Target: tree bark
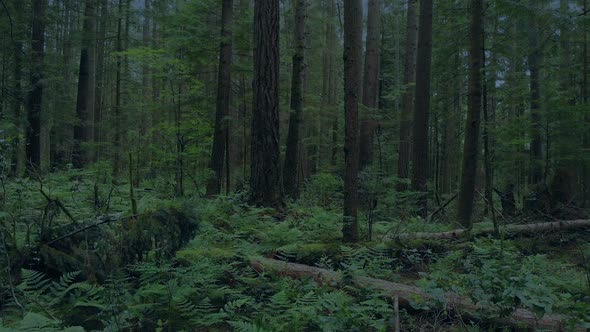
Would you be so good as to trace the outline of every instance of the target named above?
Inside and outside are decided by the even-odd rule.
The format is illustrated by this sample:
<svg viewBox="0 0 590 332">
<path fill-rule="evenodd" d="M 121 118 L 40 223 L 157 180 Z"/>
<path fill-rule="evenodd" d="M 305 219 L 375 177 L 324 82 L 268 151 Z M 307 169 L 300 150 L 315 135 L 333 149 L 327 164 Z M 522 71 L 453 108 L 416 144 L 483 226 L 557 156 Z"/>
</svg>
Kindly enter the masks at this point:
<svg viewBox="0 0 590 332">
<path fill-rule="evenodd" d="M 370 110 L 378 108 L 380 60 L 380 47 L 381 37 L 380 18 L 381 5 L 379 0 L 368 0 L 367 31 L 365 50 L 365 57 L 363 83 L 362 102 L 366 109 L 362 118 L 360 128 L 360 139 L 359 166 L 361 170 L 372 162 L 373 155 L 373 143 L 374 133 L 377 127 L 377 122 L 370 118 Z"/>
<path fill-rule="evenodd" d="M 12 101 L 12 107 L 15 127 L 17 133 L 14 144 L 14 156 L 13 160 L 14 168 L 13 172 L 15 176 L 19 177 L 23 176 L 25 168 L 26 168 L 25 161 L 24 145 L 21 138 L 23 134 L 23 124 L 24 124 L 22 112 L 23 100 L 22 77 L 22 59 L 24 54 L 21 29 L 16 29 L 17 37 L 14 43 L 14 55 L 13 78 L 14 97 Z M 20 1 L 15 1 L 15 14 L 14 18 L 16 26 L 20 26 L 22 17 L 23 3 Z"/>
<path fill-rule="evenodd" d="M 463 157 L 463 164 L 460 190 L 458 200 L 458 220 L 464 228 L 470 229 L 472 226 L 472 219 L 473 205 L 475 194 L 475 184 L 477 176 L 477 161 L 479 153 L 479 140 L 480 118 L 482 102 L 482 78 L 481 71 L 483 67 L 483 59 L 484 55 L 483 50 L 483 7 L 482 0 L 471 0 L 471 23 L 470 30 L 471 34 L 470 59 L 469 106 L 465 128 L 465 135 Z"/>
<path fill-rule="evenodd" d="M 362 4 L 360 0 L 344 0 L 344 51 L 343 55 L 344 63 L 345 133 L 344 152 L 345 168 L 344 191 L 343 228 L 343 241 L 348 242 L 355 242 L 359 240 L 359 233 L 357 215 L 359 205 L 358 198 L 359 152 L 359 129 L 358 108 L 362 62 Z"/>
<path fill-rule="evenodd" d="M 254 10 L 254 36 L 255 42 L 254 65 L 254 105 L 251 132 L 251 178 L 250 182 L 251 196 L 250 202 L 257 206 L 282 207 L 283 203 L 283 192 L 280 169 L 279 130 L 279 21 L 279 0 L 256 0 Z"/>
<path fill-rule="evenodd" d="M 233 12 L 233 0 L 223 0 L 222 5 L 221 41 L 220 45 L 218 77 L 218 84 L 216 106 L 216 111 L 213 144 L 209 167 L 214 173 L 212 178 L 208 181 L 207 190 L 207 195 L 211 196 L 220 194 L 223 174 L 225 151 L 227 144 L 228 131 L 227 116 L 229 116 L 232 84 L 231 78 L 232 62 L 232 35 L 231 28 Z"/>
<path fill-rule="evenodd" d="M 100 0 L 100 15 L 97 36 L 98 40 L 96 52 L 96 72 L 95 95 L 94 118 L 94 142 L 98 144 L 95 150 L 94 159 L 99 161 L 102 156 L 102 149 L 100 144 L 103 140 L 102 124 L 103 113 L 105 104 L 104 100 L 106 95 L 107 78 L 105 57 L 107 21 L 108 9 L 108 0 Z"/>
<path fill-rule="evenodd" d="M 286 194 L 294 198 L 298 196 L 298 177 L 299 151 L 300 141 L 299 134 L 303 113 L 303 105 L 304 99 L 303 92 L 303 88 L 305 76 L 305 28 L 306 4 L 304 0 L 295 0 L 295 34 L 294 38 L 295 42 L 295 52 L 293 56 L 292 72 L 290 113 L 288 134 L 286 146 L 286 151 L 283 176 L 284 186 Z"/>
<path fill-rule="evenodd" d="M 26 158 L 31 168 L 39 168 L 41 165 L 41 124 L 43 93 L 43 76 L 44 68 L 43 64 L 44 58 L 45 32 L 45 15 L 47 4 L 47 0 L 33 0 L 32 6 L 33 16 L 31 46 L 32 55 L 31 62 L 31 90 L 29 98 L 28 113 L 27 141 L 26 150 Z"/>
<path fill-rule="evenodd" d="M 541 114 L 540 74 L 540 69 L 542 58 L 542 51 L 538 39 L 539 30 L 538 25 L 538 21 L 535 17 L 536 14 L 533 11 L 530 15 L 530 19 L 528 31 L 529 46 L 528 63 L 530 74 L 530 98 L 531 120 L 531 141 L 530 154 L 531 158 L 530 183 L 534 186 L 540 185 L 544 182 L 543 173 L 543 157 L 541 133 L 542 133 Z M 529 7 L 536 8 L 536 0 L 529 0 Z M 534 189 L 539 191 L 539 188 Z"/>
<path fill-rule="evenodd" d="M 413 124 L 412 167 L 412 189 L 420 194 L 418 202 L 418 211 L 420 216 L 426 219 L 427 213 L 427 198 L 429 135 L 430 90 L 431 69 L 432 55 L 432 18 L 433 0 L 422 0 L 420 3 L 420 9 L 417 54 L 415 95 L 415 106 Z"/>
<path fill-rule="evenodd" d="M 115 93 L 115 102 L 113 116 L 114 126 L 113 147 L 114 151 L 113 164 L 113 173 L 115 176 L 119 173 L 121 166 L 120 154 L 121 138 L 121 86 L 122 58 L 120 54 L 117 54 L 116 57 Z M 116 49 L 118 53 L 122 52 L 123 48 L 122 42 L 123 26 L 123 0 L 119 0 L 118 5 L 117 33 L 116 40 Z"/>
<path fill-rule="evenodd" d="M 311 266 L 258 257 L 250 258 L 250 264 L 256 271 L 273 273 L 294 278 L 312 277 L 319 284 L 332 285 L 343 281 L 341 273 Z M 398 298 L 401 305 L 408 306 L 417 299 L 437 302 L 439 299 L 417 287 L 363 276 L 352 276 L 351 283 L 358 287 L 370 289 L 391 299 Z M 533 329 L 548 329 L 554 331 L 561 331 L 566 329 L 566 317 L 556 314 L 546 314 L 539 319 L 532 311 L 519 308 L 512 312 L 510 316 L 496 318 L 492 320 L 500 324 L 519 328 L 523 325 Z M 474 318 L 480 318 L 479 312 L 485 311 L 486 307 L 453 293 L 447 292 L 443 296 L 447 308 L 451 308 Z"/>
<path fill-rule="evenodd" d="M 95 0 L 86 0 L 83 23 L 82 40 L 82 45 L 80 58 L 76 110 L 76 114 L 78 122 L 74 128 L 74 143 L 72 159 L 74 167 L 81 168 L 93 160 L 92 149 L 87 145 L 93 142 L 94 138 L 94 118 L 95 96 L 95 63 L 96 65 L 95 43 L 96 39 Z"/>
<path fill-rule="evenodd" d="M 413 85 L 415 81 L 416 71 L 416 55 L 418 28 L 418 18 L 417 14 L 418 0 L 409 0 L 408 3 L 406 28 L 407 32 L 405 44 L 404 81 L 404 86 L 405 90 L 402 99 L 403 104 L 400 118 L 399 147 L 397 176 L 400 181 L 397 186 L 397 191 L 403 191 L 407 190 L 406 180 L 409 176 L 410 150 L 411 118 L 414 107 L 414 93 L 415 89 Z"/>
</svg>

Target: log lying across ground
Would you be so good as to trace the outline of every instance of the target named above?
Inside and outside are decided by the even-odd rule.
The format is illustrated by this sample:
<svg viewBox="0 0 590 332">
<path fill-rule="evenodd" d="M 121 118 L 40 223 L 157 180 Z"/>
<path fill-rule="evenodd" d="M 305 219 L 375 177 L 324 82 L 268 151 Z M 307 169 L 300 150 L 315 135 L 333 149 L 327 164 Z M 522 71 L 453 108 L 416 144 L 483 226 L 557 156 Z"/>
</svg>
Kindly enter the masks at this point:
<svg viewBox="0 0 590 332">
<path fill-rule="evenodd" d="M 295 278 L 312 277 L 319 283 L 328 283 L 342 281 L 339 273 L 334 271 L 305 265 L 258 257 L 254 257 L 250 259 L 251 266 L 258 272 L 267 272 Z M 380 292 L 384 296 L 392 298 L 397 297 L 401 305 L 407 305 L 416 300 L 436 300 L 433 296 L 423 291 L 418 287 L 367 277 L 357 276 L 352 278 L 352 283 L 359 287 L 370 289 Z M 566 329 L 566 324 L 563 316 L 555 314 L 546 314 L 540 318 L 530 311 L 525 309 L 517 309 L 508 317 L 493 319 L 499 324 L 516 327 L 525 327 L 533 329 L 544 329 L 554 331 L 561 331 Z M 444 300 L 448 308 L 469 316 L 477 318 L 476 313 L 485 310 L 484 306 L 473 303 L 470 299 L 451 293 L 445 293 Z"/>
<path fill-rule="evenodd" d="M 585 220 L 576 220 L 549 222 L 514 225 L 507 225 L 500 230 L 506 234 L 535 234 L 541 232 L 566 230 L 590 228 L 590 220 Z M 457 229 L 451 231 L 436 233 L 423 232 L 411 233 L 403 233 L 391 236 L 394 239 L 455 239 L 467 236 L 467 230 L 463 229 Z M 470 236 L 481 236 L 494 234 L 494 227 L 488 228 L 470 230 Z"/>
</svg>

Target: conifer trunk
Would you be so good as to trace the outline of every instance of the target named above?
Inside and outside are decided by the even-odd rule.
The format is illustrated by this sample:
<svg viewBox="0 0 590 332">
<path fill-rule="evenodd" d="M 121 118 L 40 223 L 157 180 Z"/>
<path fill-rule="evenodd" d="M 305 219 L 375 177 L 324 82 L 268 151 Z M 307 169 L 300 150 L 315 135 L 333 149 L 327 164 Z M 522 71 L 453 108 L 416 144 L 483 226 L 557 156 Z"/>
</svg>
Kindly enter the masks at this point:
<svg viewBox="0 0 590 332">
<path fill-rule="evenodd" d="M 460 190 L 458 198 L 458 220 L 464 228 L 470 229 L 472 225 L 472 217 L 473 205 L 475 194 L 475 183 L 477 176 L 477 161 L 479 153 L 479 140 L 480 118 L 482 102 L 482 86 L 481 82 L 482 78 L 481 71 L 483 67 L 483 9 L 482 0 L 471 0 L 471 21 L 470 32 L 471 36 L 470 49 L 469 99 L 469 106 L 465 128 L 465 135 L 462 173 Z"/>
<path fill-rule="evenodd" d="M 345 127 L 344 157 L 345 163 L 344 195 L 343 228 L 343 241 L 348 242 L 355 242 L 359 240 L 359 233 L 357 215 L 359 205 L 358 198 L 359 152 L 359 128 L 358 109 L 362 63 L 362 7 L 361 0 L 344 0 L 344 71 Z"/>
<path fill-rule="evenodd" d="M 251 198 L 251 203 L 258 206 L 279 207 L 283 206 L 283 193 L 280 168 L 279 131 L 279 14 L 279 0 L 255 0 L 254 15 L 254 38 L 255 42 L 254 63 L 254 103 L 251 132 L 251 176 L 250 180 Z"/>
<path fill-rule="evenodd" d="M 380 0 L 369 0 L 368 5 L 366 48 L 363 80 L 362 103 L 368 109 L 378 109 L 380 58 L 380 43 L 381 39 L 380 16 Z M 359 166 L 361 170 L 372 162 L 373 155 L 373 144 L 374 132 L 377 127 L 376 121 L 370 118 L 369 112 L 365 111 L 361 121 L 360 130 L 360 143 Z"/>
<path fill-rule="evenodd" d="M 418 28 L 418 18 L 417 14 L 418 0 L 409 0 L 408 3 L 406 28 L 407 32 L 405 44 L 404 82 L 405 90 L 402 99 L 403 104 L 401 113 L 399 139 L 399 150 L 397 176 L 400 181 L 397 187 L 398 191 L 403 191 L 407 189 L 407 185 L 404 181 L 409 177 L 410 149 L 411 118 L 414 107 L 414 94 L 415 88 L 411 85 L 415 82 L 416 68 L 416 55 Z"/>
<path fill-rule="evenodd" d="M 425 218 L 427 214 L 427 185 L 428 179 L 429 129 L 430 96 L 432 49 L 432 18 L 433 0 L 422 0 L 420 3 L 420 12 L 417 53 L 416 75 L 415 98 L 415 104 L 413 124 L 412 167 L 412 189 L 420 194 L 418 202 L 418 211 L 421 216 Z"/>
<path fill-rule="evenodd" d="M 92 143 L 94 138 L 94 118 L 95 96 L 95 63 L 96 65 L 95 52 L 95 0 L 86 0 L 83 23 L 82 40 L 82 45 L 80 58 L 76 110 L 76 114 L 78 122 L 74 128 L 74 143 L 72 159 L 74 167 L 81 168 L 93 160 L 92 151 L 88 144 Z"/>
<path fill-rule="evenodd" d="M 228 132 L 227 117 L 230 111 L 231 87 L 232 47 L 232 35 L 231 28 L 233 12 L 233 0 L 223 0 L 222 5 L 222 16 L 221 37 L 218 76 L 218 81 L 215 122 L 213 142 L 209 167 L 214 173 L 207 186 L 207 195 L 210 196 L 220 194 L 223 174 L 225 151 L 227 144 Z"/>
<path fill-rule="evenodd" d="M 303 113 L 303 89 L 305 70 L 305 20 L 306 4 L 304 0 L 295 0 L 295 52 L 293 56 L 292 72 L 290 113 L 288 134 L 286 146 L 286 153 L 284 167 L 283 177 L 285 193 L 292 197 L 298 196 L 298 177 L 299 151 L 300 141 L 299 134 Z"/>
<path fill-rule="evenodd" d="M 44 70 L 43 65 L 44 57 L 45 35 L 45 15 L 47 4 L 47 0 L 33 0 L 32 5 L 33 20 L 32 27 L 31 49 L 32 53 L 31 64 L 31 90 L 29 98 L 28 113 L 27 143 L 26 148 L 26 159 L 30 167 L 37 168 L 41 166 L 41 122 L 43 94 L 43 74 Z"/>
</svg>

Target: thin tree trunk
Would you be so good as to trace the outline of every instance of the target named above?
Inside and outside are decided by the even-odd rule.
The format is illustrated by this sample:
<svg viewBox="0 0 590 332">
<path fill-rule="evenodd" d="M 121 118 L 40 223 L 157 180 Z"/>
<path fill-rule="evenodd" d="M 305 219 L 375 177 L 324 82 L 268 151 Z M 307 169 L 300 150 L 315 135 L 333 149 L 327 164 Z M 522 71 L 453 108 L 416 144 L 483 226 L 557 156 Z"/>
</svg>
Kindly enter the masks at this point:
<svg viewBox="0 0 590 332">
<path fill-rule="evenodd" d="M 472 217 L 473 205 L 475 194 L 475 183 L 477 176 L 477 160 L 479 153 L 479 139 L 480 117 L 482 102 L 482 87 L 481 82 L 482 78 L 481 71 L 483 67 L 483 7 L 482 0 L 471 0 L 471 25 L 470 29 L 471 35 L 470 59 L 469 106 L 465 128 L 465 135 L 461 184 L 459 195 L 458 208 L 458 220 L 464 228 L 469 229 L 472 227 Z"/>
<path fill-rule="evenodd" d="M 100 0 L 100 20 L 98 26 L 98 30 L 97 37 L 98 39 L 96 55 L 96 75 L 94 117 L 94 142 L 98 144 L 95 150 L 94 160 L 99 160 L 102 155 L 102 149 L 100 144 L 103 140 L 102 125 L 102 120 L 105 102 L 104 103 L 108 75 L 107 74 L 105 58 L 106 40 L 105 41 L 106 36 L 108 7 L 108 0 Z"/>
<path fill-rule="evenodd" d="M 305 76 L 305 28 L 306 4 L 304 0 L 295 0 L 295 37 L 295 52 L 293 56 L 291 92 L 291 109 L 289 121 L 289 128 L 286 146 L 286 153 L 284 167 L 283 177 L 285 193 L 293 198 L 298 195 L 298 171 L 300 141 L 299 134 L 303 113 L 303 103 L 304 101 L 303 88 Z"/>
<path fill-rule="evenodd" d="M 584 11 L 583 30 L 583 76 L 582 95 L 582 99 L 584 104 L 588 104 L 588 100 L 589 96 L 588 91 L 588 34 L 586 26 L 587 22 L 586 21 L 587 13 L 588 11 L 587 0 L 584 0 L 583 7 Z M 590 161 L 586 161 L 584 169 L 583 182 L 584 189 L 583 200 L 583 206 L 587 207 L 590 206 Z M 586 140 L 585 148 L 590 149 L 590 133 L 587 133 L 585 138 Z M 590 123 L 590 116 L 586 116 L 586 124 Z"/>
<path fill-rule="evenodd" d="M 95 16 L 95 0 L 86 0 L 83 23 L 81 57 L 80 55 L 78 87 L 76 109 L 76 114 L 78 122 L 74 128 L 74 143 L 72 160 L 74 167 L 80 168 L 92 161 L 92 149 L 88 145 L 92 143 L 95 135 L 93 131 L 94 123 L 95 91 L 95 43 L 96 39 Z"/>
<path fill-rule="evenodd" d="M 32 55 L 31 62 L 31 85 L 32 89 L 30 93 L 28 109 L 28 119 L 26 157 L 30 167 L 37 168 L 41 166 L 41 119 L 42 115 L 43 79 L 44 67 L 43 69 L 45 38 L 45 15 L 47 4 L 47 0 L 33 0 L 33 17 L 31 45 Z"/>
<path fill-rule="evenodd" d="M 121 84 L 122 58 L 120 54 L 123 49 L 122 41 L 123 27 L 123 0 L 119 0 L 118 5 L 117 33 L 116 42 L 116 49 L 118 53 L 116 56 L 116 67 L 115 90 L 115 101 L 113 118 L 114 124 L 114 128 L 113 147 L 114 151 L 113 160 L 113 173 L 115 176 L 119 173 L 121 166 L 120 154 L 121 152 L 121 97 Z"/>
<path fill-rule="evenodd" d="M 13 79 L 14 98 L 12 104 L 13 113 L 16 130 L 17 133 L 14 144 L 15 149 L 14 158 L 14 173 L 17 177 L 21 177 L 24 173 L 26 167 L 25 162 L 24 145 L 21 138 L 23 133 L 23 122 L 22 107 L 23 103 L 22 78 L 22 57 L 24 52 L 23 47 L 23 43 L 20 39 L 21 35 L 21 29 L 16 30 L 17 36 L 16 40 L 14 42 L 14 56 Z M 21 22 L 22 1 L 16 1 L 15 6 L 15 15 L 14 20 L 19 27 Z"/>
<path fill-rule="evenodd" d="M 411 118 L 414 107 L 414 94 L 415 88 L 411 85 L 415 83 L 416 69 L 416 55 L 418 28 L 418 18 L 417 14 L 418 0 L 409 0 L 408 3 L 406 28 L 407 32 L 405 44 L 404 84 L 403 104 L 402 109 L 400 122 L 398 166 L 397 175 L 400 181 L 397 187 L 397 191 L 403 191 L 407 189 L 406 180 L 409 176 L 410 150 Z"/>
<path fill-rule="evenodd" d="M 493 197 L 494 175 L 494 169 L 492 163 L 492 157 L 493 153 L 492 148 L 492 140 L 490 132 L 492 126 L 492 122 L 489 115 L 489 97 L 488 86 L 492 86 L 496 83 L 494 78 L 491 82 L 487 79 L 485 47 L 485 31 L 482 31 L 482 52 L 483 88 L 482 99 L 483 97 L 483 113 L 484 123 L 482 136 L 484 148 L 484 160 L 485 182 L 485 191 L 484 195 L 486 207 L 486 213 L 490 213 L 497 235 L 499 230 L 497 223 Z"/>
<path fill-rule="evenodd" d="M 359 240 L 359 229 L 357 215 L 359 205 L 358 198 L 359 152 L 359 127 L 358 110 L 359 96 L 361 92 L 359 83 L 361 78 L 362 62 L 362 5 L 361 0 L 344 0 L 344 82 L 345 114 L 345 135 L 344 152 L 345 166 L 343 228 L 343 241 L 348 242 L 355 242 Z"/>
<path fill-rule="evenodd" d="M 254 105 L 251 132 L 251 203 L 258 206 L 283 207 L 283 193 L 280 168 L 279 101 L 279 21 L 280 17 L 279 0 L 256 0 L 254 11 L 254 36 L 255 43 L 254 66 Z"/>
<path fill-rule="evenodd" d="M 212 152 L 209 167 L 214 173 L 207 186 L 207 195 L 211 196 L 220 194 L 224 163 L 225 151 L 227 144 L 228 130 L 229 130 L 226 117 L 229 116 L 230 108 L 231 89 L 232 45 L 232 35 L 231 28 L 233 12 L 233 0 L 224 0 L 222 3 L 222 12 L 221 37 L 218 76 L 218 82 L 215 123 Z"/>
<path fill-rule="evenodd" d="M 380 44 L 381 40 L 380 15 L 381 5 L 379 0 L 368 0 L 367 31 L 363 82 L 362 103 L 368 109 L 374 109 L 378 108 L 380 60 Z M 360 139 L 359 166 L 361 170 L 366 166 L 370 164 L 373 158 L 373 143 L 374 133 L 377 127 L 376 121 L 371 119 L 368 110 L 362 117 L 360 128 Z"/>
<path fill-rule="evenodd" d="M 432 16 L 433 0 L 422 0 L 420 3 L 420 12 L 417 53 L 415 99 L 415 105 L 413 125 L 412 170 L 412 189 L 420 194 L 418 202 L 418 211 L 420 216 L 426 218 L 427 214 L 427 195 L 428 169 L 429 137 L 430 89 L 432 53 Z"/>
<path fill-rule="evenodd" d="M 529 46 L 528 64 L 530 73 L 530 97 L 531 119 L 531 158 L 530 181 L 535 190 L 540 190 L 536 186 L 540 185 L 544 182 L 543 175 L 543 157 L 541 133 L 542 132 L 541 115 L 540 73 L 540 69 L 542 58 L 542 51 L 539 44 L 538 37 L 539 30 L 537 24 L 538 20 L 534 17 L 535 13 L 530 13 L 531 17 L 528 30 Z M 535 0 L 529 0 L 529 5 L 533 8 L 537 5 Z"/>
</svg>

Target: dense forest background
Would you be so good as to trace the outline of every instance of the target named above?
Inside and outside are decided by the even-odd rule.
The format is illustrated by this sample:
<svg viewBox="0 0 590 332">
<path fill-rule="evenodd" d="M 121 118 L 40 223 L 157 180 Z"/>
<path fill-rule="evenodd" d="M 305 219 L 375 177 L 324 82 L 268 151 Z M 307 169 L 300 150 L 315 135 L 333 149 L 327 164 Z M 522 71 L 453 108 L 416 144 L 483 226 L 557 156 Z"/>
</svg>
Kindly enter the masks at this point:
<svg viewBox="0 0 590 332">
<path fill-rule="evenodd" d="M 588 82 L 588 3 L 583 0 L 0 0 L 0 321 L 0 330 L 256 331 L 360 331 L 517 329 L 582 330 L 590 327 L 590 117 Z"/>
</svg>

